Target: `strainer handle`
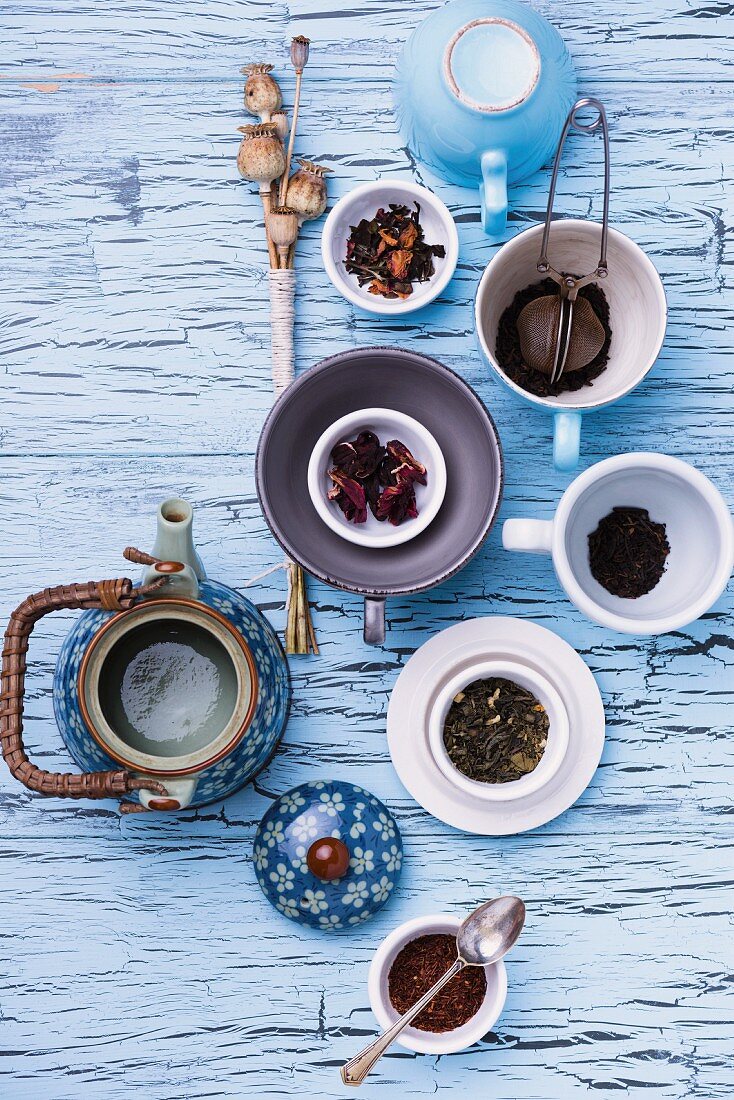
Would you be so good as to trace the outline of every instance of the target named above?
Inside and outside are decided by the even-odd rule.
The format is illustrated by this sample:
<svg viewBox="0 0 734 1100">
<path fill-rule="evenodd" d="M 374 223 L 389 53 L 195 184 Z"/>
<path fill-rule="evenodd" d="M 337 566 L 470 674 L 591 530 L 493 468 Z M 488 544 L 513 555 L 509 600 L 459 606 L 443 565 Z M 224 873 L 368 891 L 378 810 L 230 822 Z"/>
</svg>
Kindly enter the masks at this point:
<svg viewBox="0 0 734 1100">
<path fill-rule="evenodd" d="M 567 136 L 571 128 L 583 133 L 592 134 L 601 128 L 604 142 L 604 191 L 601 248 L 598 266 L 592 276 L 603 277 L 607 274 L 607 253 L 608 219 L 610 191 L 610 169 L 609 138 L 606 114 L 602 103 L 594 97 L 583 97 L 577 101 L 571 109 L 566 119 L 557 148 L 552 172 L 544 230 L 541 245 L 541 252 L 536 269 L 541 273 L 549 273 L 552 269 L 547 254 L 557 179 L 562 153 Z M 579 111 L 590 106 L 597 111 L 597 116 L 590 122 L 583 122 L 576 117 Z"/>
</svg>

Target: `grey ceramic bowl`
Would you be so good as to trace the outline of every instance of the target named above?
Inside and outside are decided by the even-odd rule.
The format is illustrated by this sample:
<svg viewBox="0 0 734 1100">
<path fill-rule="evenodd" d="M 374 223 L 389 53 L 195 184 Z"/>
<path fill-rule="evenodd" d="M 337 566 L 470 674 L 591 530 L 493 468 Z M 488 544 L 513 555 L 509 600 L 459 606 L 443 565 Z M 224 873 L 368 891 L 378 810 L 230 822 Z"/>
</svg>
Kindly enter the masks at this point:
<svg viewBox="0 0 734 1100">
<path fill-rule="evenodd" d="M 384 601 L 387 596 L 422 591 L 441 583 L 464 566 L 478 550 L 496 518 L 502 494 L 503 468 L 500 441 L 494 422 L 475 392 L 458 376 L 434 360 L 410 351 L 389 347 L 369 347 L 342 352 L 321 362 L 299 377 L 276 402 L 263 427 L 256 457 L 257 492 L 266 521 L 284 550 L 308 572 L 335 587 L 362 594 L 365 598 L 365 639 L 376 644 L 384 640 Z M 444 455 L 447 469 L 447 487 L 442 507 L 428 528 L 413 540 L 395 547 L 377 550 L 348 543 L 323 524 L 310 499 L 307 481 L 308 461 L 317 439 L 334 421 L 352 411 L 372 406 L 391 408 L 414 417 L 432 433 Z"/>
</svg>

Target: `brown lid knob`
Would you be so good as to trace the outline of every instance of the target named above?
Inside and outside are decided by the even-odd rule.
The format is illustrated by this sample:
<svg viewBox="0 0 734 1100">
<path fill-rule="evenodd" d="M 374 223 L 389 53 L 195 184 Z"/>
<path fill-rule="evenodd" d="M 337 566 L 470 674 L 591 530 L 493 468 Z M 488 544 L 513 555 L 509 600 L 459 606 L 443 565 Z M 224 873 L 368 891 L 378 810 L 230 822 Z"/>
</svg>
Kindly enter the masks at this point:
<svg viewBox="0 0 734 1100">
<path fill-rule="evenodd" d="M 348 848 L 342 840 L 331 837 L 324 837 L 313 842 L 308 851 L 306 858 L 308 868 L 317 877 L 325 881 L 331 881 L 341 877 L 348 871 L 350 855 Z"/>
</svg>

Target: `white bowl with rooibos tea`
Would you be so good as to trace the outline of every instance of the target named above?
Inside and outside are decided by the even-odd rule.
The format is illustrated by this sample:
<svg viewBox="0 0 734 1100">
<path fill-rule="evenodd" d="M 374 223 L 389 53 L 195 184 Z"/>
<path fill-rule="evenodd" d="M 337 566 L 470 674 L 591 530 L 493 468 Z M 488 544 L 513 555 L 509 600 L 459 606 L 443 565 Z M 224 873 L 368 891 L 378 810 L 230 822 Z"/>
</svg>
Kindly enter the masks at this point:
<svg viewBox="0 0 734 1100">
<path fill-rule="evenodd" d="M 368 975 L 368 991 L 371 1007 L 380 1027 L 386 1031 L 450 968 L 457 956 L 456 935 L 463 920 L 453 915 L 435 914 L 410 920 L 399 926 L 382 941 L 373 958 Z M 396 1039 L 395 1043 L 418 1053 L 445 1054 L 461 1051 L 480 1041 L 496 1025 L 504 1006 L 507 990 L 505 963 L 501 960 L 487 967 L 469 966 L 456 975 Z"/>
<path fill-rule="evenodd" d="M 355 544 L 375 549 L 392 547 L 405 543 L 425 531 L 436 516 L 444 500 L 447 481 L 446 464 L 441 450 L 433 435 L 418 421 L 404 413 L 384 408 L 366 408 L 349 413 L 335 421 L 317 440 L 309 461 L 307 476 L 309 495 L 320 518 L 337 535 Z"/>
<path fill-rule="evenodd" d="M 486 801 L 510 801 L 535 793 L 556 775 L 566 754 L 569 737 L 569 717 L 560 695 L 547 678 L 531 666 L 506 659 L 475 662 L 447 681 L 437 695 L 429 716 L 428 730 L 429 746 L 438 768 L 454 786 Z"/>
</svg>

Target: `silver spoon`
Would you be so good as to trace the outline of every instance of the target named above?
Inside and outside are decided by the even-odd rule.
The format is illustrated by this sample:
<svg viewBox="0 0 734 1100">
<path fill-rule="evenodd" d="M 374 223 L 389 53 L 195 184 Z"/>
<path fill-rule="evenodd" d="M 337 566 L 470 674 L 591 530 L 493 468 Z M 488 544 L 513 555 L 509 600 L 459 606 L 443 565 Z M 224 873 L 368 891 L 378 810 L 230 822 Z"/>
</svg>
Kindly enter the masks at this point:
<svg viewBox="0 0 734 1100">
<path fill-rule="evenodd" d="M 439 981 L 387 1030 L 341 1068 L 341 1077 L 345 1084 L 359 1086 L 379 1059 L 401 1032 L 454 976 L 467 966 L 489 966 L 505 956 L 519 937 L 525 921 L 525 906 L 521 899 L 513 896 L 504 896 L 485 903 L 472 912 L 464 921 L 457 931 L 457 959 Z"/>
</svg>

